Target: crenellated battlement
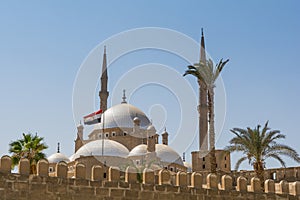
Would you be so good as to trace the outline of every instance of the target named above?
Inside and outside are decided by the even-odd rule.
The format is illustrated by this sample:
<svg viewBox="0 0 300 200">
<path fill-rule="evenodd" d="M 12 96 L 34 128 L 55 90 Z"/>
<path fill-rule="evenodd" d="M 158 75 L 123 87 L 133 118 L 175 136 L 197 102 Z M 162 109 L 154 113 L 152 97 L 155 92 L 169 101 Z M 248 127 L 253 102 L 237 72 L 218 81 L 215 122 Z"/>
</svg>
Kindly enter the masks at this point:
<svg viewBox="0 0 300 200">
<path fill-rule="evenodd" d="M 146 169 L 140 174 L 141 180 L 133 167 L 128 167 L 125 172 L 121 172 L 117 167 L 109 167 L 107 172 L 100 166 L 92 166 L 92 177 L 86 177 L 86 166 L 81 163 L 76 163 L 74 178 L 68 178 L 68 172 L 66 163 L 62 162 L 57 164 L 54 176 L 48 173 L 49 164 L 47 160 L 40 160 L 37 165 L 37 175 L 30 175 L 29 161 L 26 158 L 21 160 L 19 166 L 19 173 L 11 173 L 11 158 L 8 156 L 3 156 L 0 161 L 0 199 L 42 199 L 46 200 L 59 199 L 139 199 L 204 199 L 209 198 L 229 199 L 300 199 L 300 181 L 288 182 L 283 180 L 277 183 L 270 179 L 266 180 L 264 184 L 264 192 L 261 188 L 260 180 L 256 178 L 251 178 L 249 185 L 246 178 L 241 176 L 237 178 L 235 185 L 233 179 L 230 175 L 224 175 L 220 177 L 214 174 L 205 175 L 195 172 L 191 173 L 179 172 L 175 173 L 164 169 L 157 171 Z"/>
</svg>

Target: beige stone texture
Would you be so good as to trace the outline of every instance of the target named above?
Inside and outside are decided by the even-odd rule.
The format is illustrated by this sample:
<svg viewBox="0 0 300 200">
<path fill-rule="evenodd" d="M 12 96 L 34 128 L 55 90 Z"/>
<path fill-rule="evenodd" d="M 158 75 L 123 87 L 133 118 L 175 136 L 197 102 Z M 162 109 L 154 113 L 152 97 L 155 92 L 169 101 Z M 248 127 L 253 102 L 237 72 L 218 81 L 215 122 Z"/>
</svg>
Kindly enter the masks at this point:
<svg viewBox="0 0 300 200">
<path fill-rule="evenodd" d="M 231 176 L 227 175 L 223 175 L 221 179 L 222 187 L 223 190 L 227 190 L 228 191 L 232 190 L 233 186 L 233 181 Z"/>
<path fill-rule="evenodd" d="M 209 175 L 208 173 L 207 180 L 207 189 L 217 189 L 218 187 L 218 180 L 216 174 L 214 174 L 210 173 Z"/>
<path fill-rule="evenodd" d="M 254 176 L 251 180 L 251 191 L 254 192 L 260 192 L 261 190 L 261 183 L 259 179 L 255 177 Z"/>
<path fill-rule="evenodd" d="M 37 175 L 42 177 L 46 177 L 48 176 L 49 164 L 47 160 L 46 159 L 42 159 L 38 161 L 37 166 Z"/>
<path fill-rule="evenodd" d="M 29 175 L 30 173 L 30 163 L 28 159 L 26 158 L 21 158 L 19 162 L 19 164 L 18 168 L 19 174 L 24 175 Z"/>
<path fill-rule="evenodd" d="M 125 182 L 130 183 L 138 182 L 137 181 L 137 169 L 131 166 L 129 166 L 126 168 L 125 175 Z"/>
<path fill-rule="evenodd" d="M 151 169 L 145 168 L 143 171 L 143 184 L 154 184 L 155 182 L 155 175 L 153 170 Z"/>
<path fill-rule="evenodd" d="M 10 157 L 6 155 L 5 155 L 1 157 L 0 164 L 0 172 L 7 173 L 11 173 L 11 168 L 12 162 Z"/>
<path fill-rule="evenodd" d="M 100 181 L 104 179 L 104 174 L 102 173 L 104 173 L 103 169 L 100 165 L 96 165 L 92 167 L 92 171 L 91 178 L 92 181 Z"/>
<path fill-rule="evenodd" d="M 265 193 L 275 193 L 275 184 L 274 180 L 269 179 L 264 182 L 264 187 Z"/>
<path fill-rule="evenodd" d="M 55 171 L 56 177 L 65 178 L 67 178 L 67 172 L 68 170 L 67 163 L 66 163 L 63 161 L 60 162 L 56 164 L 56 169 Z"/>
<path fill-rule="evenodd" d="M 201 189 L 202 187 L 203 182 L 203 178 L 201 174 L 196 172 L 193 172 L 191 176 L 191 186 L 194 188 Z"/>
<path fill-rule="evenodd" d="M 86 169 L 85 165 L 81 163 L 77 163 L 75 166 L 75 178 L 82 179 L 86 179 Z"/>
<path fill-rule="evenodd" d="M 159 177 L 159 185 L 171 184 L 171 178 L 170 171 L 163 169 L 161 170 L 160 170 L 158 175 Z"/>
<path fill-rule="evenodd" d="M 120 169 L 116 167 L 110 167 L 109 170 L 109 176 L 108 180 L 111 181 L 119 181 L 120 179 Z"/>
<path fill-rule="evenodd" d="M 176 177 L 176 186 L 181 186 L 183 187 L 188 186 L 187 181 L 187 173 L 183 172 L 177 172 Z"/>
<path fill-rule="evenodd" d="M 247 179 L 244 177 L 241 176 L 237 178 L 237 188 L 236 186 L 237 191 L 242 192 L 247 192 Z"/>
</svg>

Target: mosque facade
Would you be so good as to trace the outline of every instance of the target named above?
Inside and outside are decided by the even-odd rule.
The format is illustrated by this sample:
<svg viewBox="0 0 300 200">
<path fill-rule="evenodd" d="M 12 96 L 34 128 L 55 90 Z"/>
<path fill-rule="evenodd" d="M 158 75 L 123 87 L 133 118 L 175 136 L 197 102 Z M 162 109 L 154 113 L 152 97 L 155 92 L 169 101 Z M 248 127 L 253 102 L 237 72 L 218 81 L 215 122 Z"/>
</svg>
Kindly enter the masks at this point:
<svg viewBox="0 0 300 200">
<path fill-rule="evenodd" d="M 84 127 L 81 123 L 77 127 L 77 131 L 75 143 L 74 154 L 69 157 L 59 152 L 59 146 L 57 152 L 48 157 L 49 165 L 49 173 L 54 175 L 56 163 L 63 161 L 67 163 L 68 167 L 68 176 L 73 178 L 75 170 L 76 163 L 83 163 L 87 169 L 87 177 L 90 177 L 92 172 L 92 166 L 98 165 L 102 167 L 104 171 L 104 179 L 110 166 L 117 167 L 123 172 L 128 166 L 132 166 L 139 172 L 146 168 L 156 171 L 163 169 L 167 169 L 175 173 L 179 171 L 189 172 L 196 171 L 206 171 L 210 169 L 209 162 L 209 155 L 206 150 L 202 150 L 192 152 L 192 163 L 185 162 L 185 158 L 180 156 L 178 152 L 169 146 L 168 138 L 169 134 L 166 129 L 159 135 L 154 126 L 144 112 L 133 105 L 129 104 L 126 100 L 125 89 L 123 92 L 123 97 L 119 104 L 107 108 L 107 100 L 109 95 L 108 88 L 107 60 L 106 49 L 104 49 L 101 80 L 101 89 L 99 93 L 100 101 L 100 108 L 103 112 L 100 123 L 95 124 L 93 130 L 87 136 L 87 138 L 84 137 Z M 220 150 L 216 150 L 217 164 L 217 169 L 221 171 L 230 172 L 230 154 Z M 205 138 L 201 132 L 201 138 Z M 161 135 L 161 144 L 159 142 Z"/>
</svg>

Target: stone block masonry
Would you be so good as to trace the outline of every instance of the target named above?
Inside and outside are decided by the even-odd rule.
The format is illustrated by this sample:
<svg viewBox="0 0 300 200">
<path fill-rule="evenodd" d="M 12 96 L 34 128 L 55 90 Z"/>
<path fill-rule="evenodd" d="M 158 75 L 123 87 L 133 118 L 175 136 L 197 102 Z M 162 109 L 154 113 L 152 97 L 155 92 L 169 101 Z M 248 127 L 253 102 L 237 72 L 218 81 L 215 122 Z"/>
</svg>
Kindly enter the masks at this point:
<svg viewBox="0 0 300 200">
<path fill-rule="evenodd" d="M 65 163 L 58 163 L 56 167 L 57 169 L 56 176 L 52 177 L 47 174 L 47 170 L 48 164 L 46 160 L 41 160 L 38 164 L 38 170 L 37 175 L 30 175 L 27 160 L 22 159 L 19 168 L 19 173 L 13 174 L 8 167 L 11 163 L 11 159 L 7 156 L 3 156 L 0 161 L 0 200 L 13 200 L 17 199 L 24 200 L 86 200 L 90 199 L 105 200 L 141 200 L 145 199 L 150 200 L 161 200 L 165 199 L 172 200 L 195 200 L 218 199 L 234 200 L 249 199 L 272 200 L 270 199 L 291 200 L 300 200 L 300 181 L 290 182 L 284 181 L 277 183 L 269 179 L 264 183 L 264 189 L 262 189 L 259 179 L 252 177 L 248 185 L 246 177 L 239 177 L 235 186 L 230 175 L 225 175 L 220 178 L 214 174 L 204 175 L 196 172 L 192 173 L 189 182 L 185 172 L 174 173 L 164 169 L 159 171 L 144 170 L 142 184 L 133 173 L 132 169 L 128 168 L 125 173 L 126 180 L 120 180 L 120 176 L 121 172 L 116 168 L 110 168 L 108 173 L 108 179 L 103 179 L 101 174 L 103 170 L 97 166 L 93 166 L 93 170 L 92 177 L 86 177 L 84 172 L 87 168 L 81 163 L 77 163 L 74 178 L 67 178 L 66 173 L 66 167 Z"/>
</svg>

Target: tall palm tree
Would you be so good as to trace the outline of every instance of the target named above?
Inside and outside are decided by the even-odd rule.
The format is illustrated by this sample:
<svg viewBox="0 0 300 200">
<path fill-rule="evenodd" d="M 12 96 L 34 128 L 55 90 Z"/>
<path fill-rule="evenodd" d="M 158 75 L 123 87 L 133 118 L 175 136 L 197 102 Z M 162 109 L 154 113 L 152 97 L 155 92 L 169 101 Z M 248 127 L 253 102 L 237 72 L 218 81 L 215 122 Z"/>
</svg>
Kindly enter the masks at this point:
<svg viewBox="0 0 300 200">
<path fill-rule="evenodd" d="M 12 153 L 12 167 L 18 165 L 21 158 L 25 158 L 29 159 L 30 163 L 30 173 L 32 174 L 36 174 L 36 168 L 37 162 L 41 159 L 45 158 L 45 154 L 42 151 L 48 148 L 46 144 L 42 142 L 44 138 L 37 135 L 33 135 L 29 133 L 27 134 L 23 133 L 23 138 L 12 142 L 9 144 L 10 148 L 9 147 L 9 152 Z"/>
<path fill-rule="evenodd" d="M 223 62 L 222 58 L 217 65 L 216 63 L 216 66 L 213 65 L 213 61 L 210 59 L 205 62 L 200 62 L 199 64 L 195 64 L 195 66 L 188 66 L 188 71 L 187 69 L 183 76 L 190 74 L 194 76 L 198 79 L 198 82 L 201 82 L 205 84 L 208 92 L 207 93 L 208 103 L 209 125 L 209 136 L 210 152 L 210 156 L 211 172 L 214 173 L 216 172 L 216 167 L 215 146 L 215 125 L 214 116 L 215 118 L 214 109 L 214 93 L 215 83 L 221 72 L 224 67 L 229 60 L 229 59 Z"/>
<path fill-rule="evenodd" d="M 286 167 L 285 163 L 281 156 L 287 156 L 299 163 L 300 162 L 300 158 L 297 152 L 292 148 L 286 145 L 277 143 L 277 140 L 285 138 L 285 135 L 281 134 L 279 130 L 271 130 L 268 126 L 268 122 L 266 122 L 263 128 L 259 125 L 253 129 L 246 127 L 248 129 L 234 128 L 230 131 L 236 136 L 230 140 L 230 145 L 224 149 L 230 152 L 238 151 L 236 152 L 241 152 L 245 155 L 239 159 L 235 166 L 236 171 L 242 162 L 246 160 L 252 165 L 256 175 L 261 181 L 263 183 L 264 179 L 264 175 L 265 161 L 269 158 L 273 158 L 280 162 L 283 167 Z"/>
</svg>

